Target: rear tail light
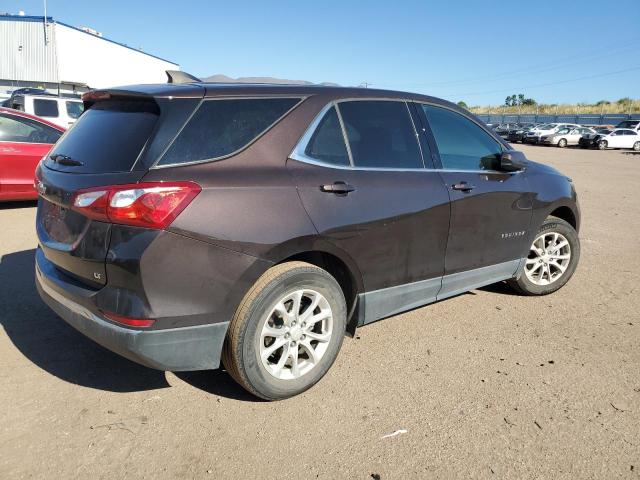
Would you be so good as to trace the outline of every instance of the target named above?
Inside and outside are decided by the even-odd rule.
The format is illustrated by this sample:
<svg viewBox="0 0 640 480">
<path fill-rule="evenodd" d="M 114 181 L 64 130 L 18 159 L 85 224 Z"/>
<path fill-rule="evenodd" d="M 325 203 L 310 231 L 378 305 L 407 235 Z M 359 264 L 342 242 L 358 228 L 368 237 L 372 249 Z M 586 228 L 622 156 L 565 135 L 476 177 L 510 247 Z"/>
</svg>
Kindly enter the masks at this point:
<svg viewBox="0 0 640 480">
<path fill-rule="evenodd" d="M 102 312 L 105 317 L 110 320 L 116 323 L 127 326 L 134 327 L 148 327 L 152 326 L 155 321 L 154 319 L 140 318 L 135 318 L 123 316 L 115 314 L 108 312 Z"/>
<path fill-rule="evenodd" d="M 99 187 L 77 191 L 74 197 L 72 209 L 77 211 L 90 218 L 101 221 L 157 229 L 163 229 L 169 226 L 173 221 L 201 191 L 201 187 L 193 182 L 147 182 L 145 183 Z"/>
</svg>

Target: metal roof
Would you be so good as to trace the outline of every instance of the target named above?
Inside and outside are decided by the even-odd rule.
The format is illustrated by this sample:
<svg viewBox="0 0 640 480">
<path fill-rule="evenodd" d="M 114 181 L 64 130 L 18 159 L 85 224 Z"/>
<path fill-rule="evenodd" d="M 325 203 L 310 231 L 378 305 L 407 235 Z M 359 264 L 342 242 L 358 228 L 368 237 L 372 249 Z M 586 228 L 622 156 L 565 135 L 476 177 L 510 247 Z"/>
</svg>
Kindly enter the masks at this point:
<svg viewBox="0 0 640 480">
<path fill-rule="evenodd" d="M 95 38 L 101 39 L 128 49 L 178 66 L 178 64 L 174 62 L 138 49 L 134 48 L 122 43 L 100 36 L 87 32 L 77 27 L 55 20 L 53 17 L 47 16 L 46 19 L 48 23 L 61 25 L 75 30 L 91 36 Z M 33 22 L 45 22 L 45 16 L 10 15 L 6 15 L 0 14 L 0 21 L 10 21 Z"/>
</svg>

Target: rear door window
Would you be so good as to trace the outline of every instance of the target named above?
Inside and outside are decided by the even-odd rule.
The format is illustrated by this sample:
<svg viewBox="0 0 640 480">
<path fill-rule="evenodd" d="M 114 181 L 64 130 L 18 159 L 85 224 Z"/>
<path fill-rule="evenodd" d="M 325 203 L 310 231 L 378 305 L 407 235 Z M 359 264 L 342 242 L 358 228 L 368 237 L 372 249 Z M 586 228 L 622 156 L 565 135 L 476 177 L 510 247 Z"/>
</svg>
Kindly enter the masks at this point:
<svg viewBox="0 0 640 480">
<path fill-rule="evenodd" d="M 300 102 L 301 98 L 256 98 L 252 99 L 225 99 L 205 100 L 185 126 L 160 161 L 159 165 L 177 164 L 218 159 L 228 156 L 247 146 L 270 128 L 287 112 Z"/>
<path fill-rule="evenodd" d="M 416 132 L 406 103 L 402 101 L 363 100 L 339 102 L 339 109 L 343 120 L 353 159 L 354 166 L 370 168 L 408 169 L 420 169 L 424 167 Z"/>
<path fill-rule="evenodd" d="M 33 99 L 34 109 L 34 115 L 42 117 L 50 117 L 55 118 L 59 116 L 58 104 L 57 100 L 39 99 Z"/>
<path fill-rule="evenodd" d="M 159 112 L 157 105 L 151 101 L 129 101 L 110 100 L 96 103 L 82 115 L 56 145 L 46 161 L 46 167 L 77 173 L 101 173 L 130 171 L 151 135 L 158 118 Z M 50 158 L 58 154 L 68 156 L 82 164 L 77 166 L 60 166 Z"/>
<path fill-rule="evenodd" d="M 0 114 L 0 142 L 13 142 L 28 143 L 53 144 L 58 140 L 62 133 L 51 127 L 30 119 Z"/>
</svg>

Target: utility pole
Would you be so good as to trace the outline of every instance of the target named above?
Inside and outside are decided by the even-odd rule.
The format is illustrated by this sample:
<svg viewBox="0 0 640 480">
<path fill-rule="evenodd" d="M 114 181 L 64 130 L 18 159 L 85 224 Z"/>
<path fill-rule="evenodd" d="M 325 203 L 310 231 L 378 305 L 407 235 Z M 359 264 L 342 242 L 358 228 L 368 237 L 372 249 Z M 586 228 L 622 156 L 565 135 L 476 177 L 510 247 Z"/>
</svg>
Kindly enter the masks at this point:
<svg viewBox="0 0 640 480">
<path fill-rule="evenodd" d="M 45 46 L 48 45 L 48 30 L 47 9 L 47 0 L 44 0 L 44 36 Z"/>
<path fill-rule="evenodd" d="M 368 88 L 368 87 L 373 84 L 365 81 L 363 82 L 361 82 L 360 87 Z"/>
</svg>

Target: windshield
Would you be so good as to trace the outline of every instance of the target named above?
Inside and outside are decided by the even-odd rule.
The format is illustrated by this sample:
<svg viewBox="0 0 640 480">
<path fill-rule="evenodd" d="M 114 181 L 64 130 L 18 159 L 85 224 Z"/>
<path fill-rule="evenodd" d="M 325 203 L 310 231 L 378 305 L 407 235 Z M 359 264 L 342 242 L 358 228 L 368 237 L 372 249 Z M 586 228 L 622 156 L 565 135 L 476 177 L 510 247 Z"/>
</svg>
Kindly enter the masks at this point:
<svg viewBox="0 0 640 480">
<path fill-rule="evenodd" d="M 562 128 L 556 133 L 561 134 L 565 134 L 570 132 L 570 129 L 568 128 Z"/>
</svg>

